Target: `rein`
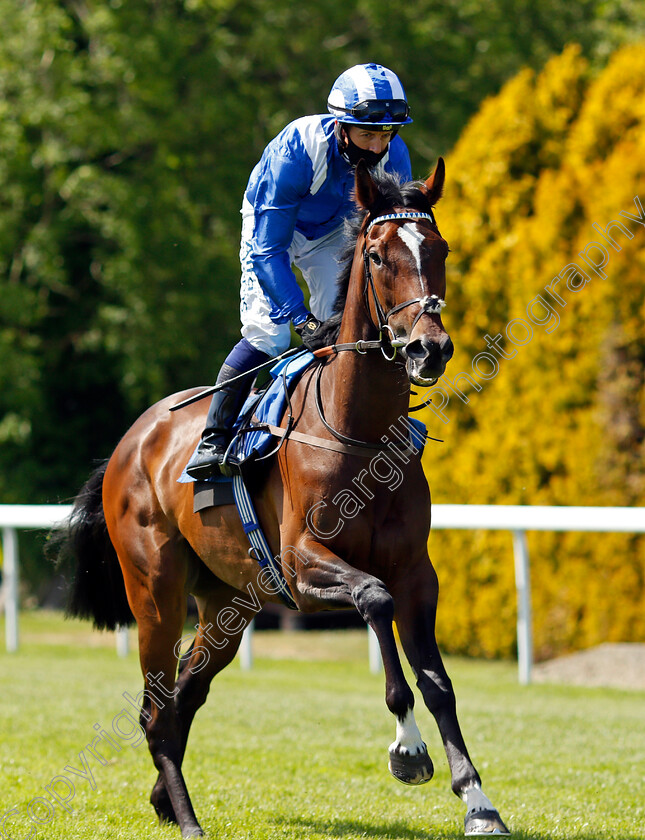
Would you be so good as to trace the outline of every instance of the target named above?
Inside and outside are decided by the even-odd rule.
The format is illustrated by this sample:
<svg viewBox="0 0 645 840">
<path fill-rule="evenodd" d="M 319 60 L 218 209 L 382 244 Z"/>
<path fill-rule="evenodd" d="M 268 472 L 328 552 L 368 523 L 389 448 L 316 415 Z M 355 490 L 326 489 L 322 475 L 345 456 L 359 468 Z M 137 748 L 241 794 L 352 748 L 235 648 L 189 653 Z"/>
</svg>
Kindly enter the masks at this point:
<svg viewBox="0 0 645 840">
<path fill-rule="evenodd" d="M 365 281 L 364 294 L 368 316 L 372 321 L 368 298 L 371 291 L 379 324 L 372 324 L 379 332 L 379 339 L 333 344 L 313 351 L 313 355 L 320 360 L 343 351 L 352 351 L 364 354 L 371 350 L 380 349 L 386 361 L 394 361 L 399 349 L 404 348 L 407 342 L 397 338 L 388 322 L 392 315 L 414 304 L 421 304 L 412 324 L 412 330 L 424 314 L 440 314 L 447 303 L 436 295 L 416 297 L 395 305 L 386 312 L 378 296 L 371 269 L 370 258 L 364 241 L 374 225 L 390 221 L 411 220 L 428 220 L 436 227 L 436 222 L 432 213 L 414 212 L 402 212 L 378 216 L 371 220 L 365 231 L 362 251 Z M 291 438 L 310 445 L 341 451 L 347 454 L 374 455 L 388 448 L 388 444 L 370 443 L 354 439 L 339 432 L 328 423 L 323 412 L 320 383 L 323 364 L 320 364 L 316 378 L 316 404 L 320 419 L 325 427 L 340 443 L 336 444 L 296 432 L 292 428 L 293 418 L 288 390 L 285 378 L 285 390 L 288 406 L 288 420 L 286 429 L 260 424 L 239 431 L 244 432 L 263 427 L 273 435 L 280 438 L 278 446 L 261 460 L 275 454 L 285 440 Z M 173 411 L 193 403 L 220 389 L 216 385 L 169 408 Z M 431 403 L 430 399 L 409 408 L 410 412 L 418 411 Z M 241 374 L 239 378 L 277 361 L 273 359 L 251 371 Z M 301 348 L 293 348 L 277 358 L 286 358 Z M 427 439 L 437 440 L 426 435 Z"/>
<path fill-rule="evenodd" d="M 329 424 L 325 417 L 322 404 L 321 385 L 321 376 L 324 365 L 320 363 L 316 372 L 315 391 L 316 409 L 324 426 L 337 440 L 328 440 L 297 431 L 293 427 L 293 415 L 290 397 L 284 373 L 283 378 L 284 389 L 288 407 L 287 422 L 286 428 L 280 427 L 251 418 L 251 425 L 240 430 L 238 434 L 261 430 L 266 431 L 279 439 L 278 446 L 256 460 L 264 460 L 275 455 L 285 442 L 289 440 L 348 455 L 373 458 L 387 450 L 397 449 L 403 457 L 412 456 L 418 450 L 416 445 L 427 439 L 438 440 L 417 430 L 413 432 L 411 428 L 408 439 L 405 443 L 398 441 L 372 442 L 362 441 L 341 433 Z"/>
</svg>

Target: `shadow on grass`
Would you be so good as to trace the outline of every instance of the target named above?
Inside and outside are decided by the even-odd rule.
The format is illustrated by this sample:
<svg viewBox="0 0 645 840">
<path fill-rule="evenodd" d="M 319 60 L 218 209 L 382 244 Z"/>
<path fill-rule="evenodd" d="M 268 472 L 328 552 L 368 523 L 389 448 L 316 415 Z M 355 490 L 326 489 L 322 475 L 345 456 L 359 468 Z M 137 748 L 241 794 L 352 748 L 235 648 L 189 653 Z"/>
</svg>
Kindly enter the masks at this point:
<svg viewBox="0 0 645 840">
<path fill-rule="evenodd" d="M 464 830 L 456 825 L 453 829 L 446 825 L 412 829 L 409 823 L 399 820 L 373 822 L 362 819 L 318 819 L 299 816 L 275 820 L 277 824 L 288 825 L 301 831 L 304 836 L 314 833 L 325 837 L 344 838 L 350 836 L 365 838 L 391 838 L 391 840 L 417 840 L 430 834 L 438 840 L 464 840 Z M 600 840 L 603 836 L 610 840 L 643 840 L 643 834 L 631 832 L 599 835 L 597 830 L 590 825 L 587 830 L 576 830 L 576 840 Z M 515 829 L 511 828 L 511 840 L 561 840 L 562 833 L 554 834 L 542 831 L 536 832 Z"/>
<path fill-rule="evenodd" d="M 643 834 L 630 831 L 624 833 L 620 831 L 603 831 L 599 833 L 598 829 L 590 825 L 585 829 L 575 829 L 575 836 L 576 840 L 643 840 Z M 515 830 L 511 829 L 511 836 L 512 840 L 555 840 L 556 836 L 562 838 L 562 830 L 556 835 L 550 833 Z"/>
<path fill-rule="evenodd" d="M 427 837 L 427 830 L 411 829 L 409 822 L 398 820 L 373 822 L 369 820 L 359 819 L 318 819 L 301 816 L 295 816 L 291 818 L 275 820 L 279 823 L 289 825 L 302 831 L 303 835 L 307 833 L 316 833 L 323 836 L 341 838 L 349 836 L 356 836 L 364 838 L 392 838 L 392 840 L 418 840 L 422 835 Z M 463 836 L 463 831 L 442 828 L 440 836 L 442 840 L 461 840 Z"/>
</svg>

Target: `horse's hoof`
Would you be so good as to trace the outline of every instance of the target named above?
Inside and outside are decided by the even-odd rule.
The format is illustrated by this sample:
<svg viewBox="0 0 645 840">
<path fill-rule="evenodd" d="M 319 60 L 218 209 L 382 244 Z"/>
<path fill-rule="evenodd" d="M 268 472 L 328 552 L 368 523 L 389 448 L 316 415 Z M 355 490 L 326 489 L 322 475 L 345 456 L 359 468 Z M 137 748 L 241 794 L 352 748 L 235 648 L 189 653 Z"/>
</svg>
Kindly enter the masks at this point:
<svg viewBox="0 0 645 840">
<path fill-rule="evenodd" d="M 414 755 L 397 751 L 391 751 L 388 766 L 391 773 L 396 779 L 405 784 L 412 785 L 418 785 L 426 783 L 432 779 L 434 771 L 433 763 L 427 752 L 424 752 Z"/>
<path fill-rule="evenodd" d="M 204 832 L 199 825 L 189 828 L 182 831 L 182 838 L 204 837 Z"/>
<path fill-rule="evenodd" d="M 465 817 L 465 836 L 509 836 L 510 832 L 501 819 L 499 813 L 495 810 L 485 809 L 487 810 L 474 810 L 467 813 Z"/>
<path fill-rule="evenodd" d="M 160 826 L 171 824 L 178 824 L 174 810 L 165 789 L 156 794 L 154 790 L 150 800 L 154 808 L 159 820 Z"/>
</svg>

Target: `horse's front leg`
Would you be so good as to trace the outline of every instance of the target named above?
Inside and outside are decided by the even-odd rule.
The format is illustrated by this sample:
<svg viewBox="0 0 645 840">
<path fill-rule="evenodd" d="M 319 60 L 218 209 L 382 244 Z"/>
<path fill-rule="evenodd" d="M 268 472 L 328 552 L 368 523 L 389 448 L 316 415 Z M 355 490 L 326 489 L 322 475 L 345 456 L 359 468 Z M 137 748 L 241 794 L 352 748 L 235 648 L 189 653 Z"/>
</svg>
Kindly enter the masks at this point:
<svg viewBox="0 0 645 840">
<path fill-rule="evenodd" d="M 396 607 L 395 618 L 402 645 L 417 679 L 417 684 L 428 708 L 436 720 L 443 742 L 451 772 L 452 790 L 466 803 L 465 830 L 466 836 L 493 835 L 509 835 L 508 830 L 501 819 L 497 810 L 482 790 L 480 777 L 469 756 L 461 731 L 456 712 L 456 700 L 451 682 L 445 670 L 435 638 L 435 624 L 438 589 L 437 577 L 429 559 L 425 559 L 411 575 L 406 577 L 395 591 Z"/>
<path fill-rule="evenodd" d="M 355 607 L 366 622 L 374 631 L 378 640 L 384 667 L 386 705 L 397 720 L 396 740 L 389 747 L 389 768 L 395 778 L 407 784 L 419 784 L 429 781 L 433 774 L 433 766 L 416 724 L 413 712 L 414 695 L 405 678 L 398 653 L 392 625 L 394 614 L 394 602 L 384 583 L 376 577 L 356 569 L 319 544 L 308 544 L 299 555 L 295 570 L 297 590 L 294 594 L 299 609 L 304 612 L 312 612 L 320 609 Z"/>
</svg>

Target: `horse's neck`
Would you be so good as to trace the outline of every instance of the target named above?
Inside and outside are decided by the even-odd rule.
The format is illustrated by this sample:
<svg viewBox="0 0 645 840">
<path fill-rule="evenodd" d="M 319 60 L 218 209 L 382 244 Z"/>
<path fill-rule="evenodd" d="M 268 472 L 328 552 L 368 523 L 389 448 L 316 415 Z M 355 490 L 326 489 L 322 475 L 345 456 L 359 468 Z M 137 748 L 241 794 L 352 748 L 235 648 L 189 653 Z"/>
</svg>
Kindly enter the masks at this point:
<svg viewBox="0 0 645 840">
<path fill-rule="evenodd" d="M 388 430 L 392 424 L 398 423 L 402 417 L 407 417 L 409 401 L 409 380 L 399 358 L 396 362 L 386 360 L 380 350 L 371 349 L 365 353 L 345 351 L 338 354 L 331 363 L 326 387 L 323 391 L 323 401 L 329 414 L 328 421 L 333 419 L 340 431 L 365 440 L 378 441 Z M 362 283 L 352 282 L 349 289 L 358 290 L 347 301 L 337 343 L 354 343 L 359 340 L 374 340 L 378 334 L 366 311 L 362 295 Z"/>
<path fill-rule="evenodd" d="M 379 352 L 372 350 L 366 356 L 353 352 L 341 352 L 330 367 L 333 372 L 333 387 L 324 394 L 327 418 L 338 430 L 353 437 L 371 441 L 380 441 L 383 435 L 387 435 L 391 426 L 396 425 L 408 415 L 409 397 L 409 383 L 403 366 L 386 361 Z"/>
</svg>

